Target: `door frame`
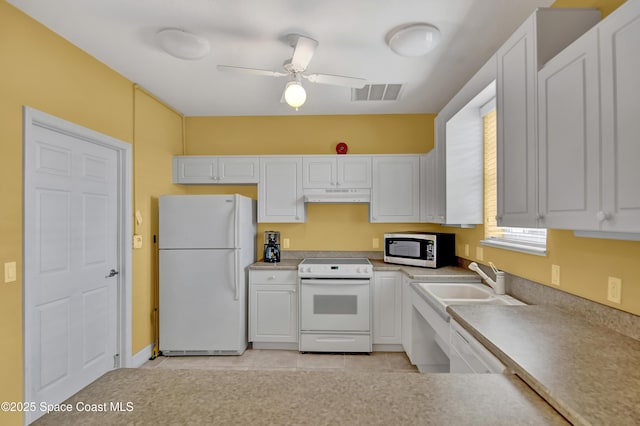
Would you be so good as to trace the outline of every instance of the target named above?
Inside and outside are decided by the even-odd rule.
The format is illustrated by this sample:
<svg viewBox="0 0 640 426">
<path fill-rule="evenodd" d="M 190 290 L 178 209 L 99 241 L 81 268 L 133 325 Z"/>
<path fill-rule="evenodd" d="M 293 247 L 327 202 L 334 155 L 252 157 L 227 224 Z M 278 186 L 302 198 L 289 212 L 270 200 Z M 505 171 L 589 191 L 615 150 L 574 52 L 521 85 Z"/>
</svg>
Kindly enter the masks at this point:
<svg viewBox="0 0 640 426">
<path fill-rule="evenodd" d="M 119 367 L 131 367 L 133 362 L 132 349 L 132 252 L 131 248 L 132 222 L 133 155 L 132 145 L 114 138 L 24 105 L 23 110 L 23 174 L 26 166 L 26 146 L 33 143 L 32 132 L 33 127 L 41 127 L 116 151 L 117 155 L 117 167 L 118 187 L 116 196 L 118 205 L 117 257 L 119 272 L 117 310 L 117 352 L 120 356 Z M 30 312 L 27 312 L 28 303 L 33 297 L 27 284 L 31 274 L 27 267 L 25 210 L 26 206 L 25 182 L 27 177 L 23 175 L 23 282 L 22 288 L 23 332 L 23 368 L 25 401 L 30 401 L 31 372 L 29 362 L 32 347 L 26 333 L 32 329 L 30 322 Z M 28 416 L 25 415 L 25 425 Z"/>
</svg>

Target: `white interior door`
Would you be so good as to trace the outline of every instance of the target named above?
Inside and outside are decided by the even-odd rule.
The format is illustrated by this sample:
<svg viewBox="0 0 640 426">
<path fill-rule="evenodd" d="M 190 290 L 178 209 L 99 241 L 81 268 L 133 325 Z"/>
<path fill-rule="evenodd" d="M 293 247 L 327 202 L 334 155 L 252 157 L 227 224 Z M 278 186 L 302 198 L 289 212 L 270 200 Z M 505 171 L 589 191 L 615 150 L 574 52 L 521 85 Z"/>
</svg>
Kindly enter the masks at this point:
<svg viewBox="0 0 640 426">
<path fill-rule="evenodd" d="M 25 315 L 25 395 L 33 402 L 59 403 L 114 367 L 118 346 L 118 285 L 121 277 L 115 273 L 118 269 L 118 154 L 116 150 L 47 128 L 33 125 L 25 142 L 25 224 Z M 27 420 L 32 421 L 42 413 L 29 413 Z"/>
</svg>

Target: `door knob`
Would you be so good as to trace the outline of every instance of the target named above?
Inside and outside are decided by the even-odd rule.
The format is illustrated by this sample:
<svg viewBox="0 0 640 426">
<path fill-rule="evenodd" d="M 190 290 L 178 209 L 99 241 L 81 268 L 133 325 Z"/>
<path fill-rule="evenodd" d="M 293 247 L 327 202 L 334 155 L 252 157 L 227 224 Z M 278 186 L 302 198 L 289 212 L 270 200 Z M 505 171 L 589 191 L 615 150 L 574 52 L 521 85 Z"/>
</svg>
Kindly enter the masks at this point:
<svg viewBox="0 0 640 426">
<path fill-rule="evenodd" d="M 119 272 L 114 269 L 111 269 L 108 275 L 105 276 L 105 278 L 108 278 L 113 277 L 119 274 Z"/>
</svg>

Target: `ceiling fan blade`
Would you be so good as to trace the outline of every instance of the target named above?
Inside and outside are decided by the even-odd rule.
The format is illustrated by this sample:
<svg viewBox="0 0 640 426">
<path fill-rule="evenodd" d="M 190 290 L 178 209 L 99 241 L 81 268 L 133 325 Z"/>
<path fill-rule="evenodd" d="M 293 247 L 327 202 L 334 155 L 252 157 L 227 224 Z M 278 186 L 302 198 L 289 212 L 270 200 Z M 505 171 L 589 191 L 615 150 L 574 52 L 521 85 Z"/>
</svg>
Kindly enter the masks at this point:
<svg viewBox="0 0 640 426">
<path fill-rule="evenodd" d="M 281 77 L 289 75 L 288 73 L 260 69 L 241 67 L 222 65 L 217 65 L 217 70 L 227 72 L 235 72 L 253 75 L 277 77 Z"/>
<path fill-rule="evenodd" d="M 291 61 L 291 67 L 293 72 L 302 72 L 306 69 L 310 62 L 318 45 L 316 40 L 300 35 L 291 35 L 291 42 L 294 47 L 293 55 Z"/>
<path fill-rule="evenodd" d="M 366 79 L 345 76 L 325 74 L 311 74 L 309 75 L 303 75 L 303 77 L 314 83 L 348 87 L 353 88 L 363 88 L 367 83 Z"/>
</svg>

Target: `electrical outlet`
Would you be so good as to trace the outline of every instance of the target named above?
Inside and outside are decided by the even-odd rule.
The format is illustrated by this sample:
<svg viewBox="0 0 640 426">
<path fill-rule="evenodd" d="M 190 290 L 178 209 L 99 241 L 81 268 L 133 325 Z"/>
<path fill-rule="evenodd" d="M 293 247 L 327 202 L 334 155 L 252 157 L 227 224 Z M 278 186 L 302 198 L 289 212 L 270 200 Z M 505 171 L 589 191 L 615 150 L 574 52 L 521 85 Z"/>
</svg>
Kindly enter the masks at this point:
<svg viewBox="0 0 640 426">
<path fill-rule="evenodd" d="M 608 277 L 608 288 L 607 299 L 614 303 L 621 304 L 621 299 L 622 281 L 620 278 L 612 277 Z"/>
<path fill-rule="evenodd" d="M 467 257 L 468 258 L 470 254 L 470 248 L 469 244 L 465 244 L 464 247 L 464 251 L 465 257 Z"/>
<path fill-rule="evenodd" d="M 558 265 L 552 264 L 551 269 L 551 284 L 553 285 L 560 286 L 560 266 Z"/>
<path fill-rule="evenodd" d="M 284 238 L 283 241 L 283 247 L 284 249 L 288 249 L 290 246 L 290 239 L 288 238 Z"/>
<path fill-rule="evenodd" d="M 372 248 L 376 249 L 379 248 L 379 238 L 373 238 L 372 241 Z"/>
<path fill-rule="evenodd" d="M 15 261 L 13 262 L 8 262 L 4 264 L 4 282 L 6 283 L 15 282 L 17 278 L 16 277 L 16 263 Z"/>
<path fill-rule="evenodd" d="M 476 247 L 476 256 L 477 260 L 482 261 L 483 259 L 483 248 L 481 247 Z"/>
</svg>

